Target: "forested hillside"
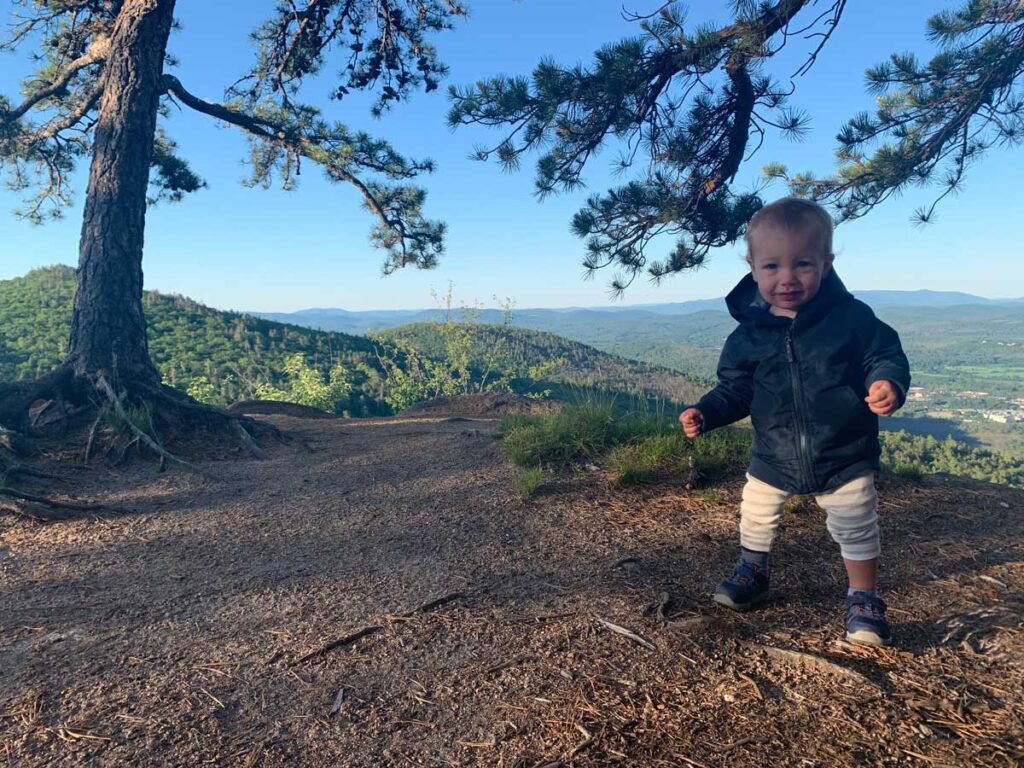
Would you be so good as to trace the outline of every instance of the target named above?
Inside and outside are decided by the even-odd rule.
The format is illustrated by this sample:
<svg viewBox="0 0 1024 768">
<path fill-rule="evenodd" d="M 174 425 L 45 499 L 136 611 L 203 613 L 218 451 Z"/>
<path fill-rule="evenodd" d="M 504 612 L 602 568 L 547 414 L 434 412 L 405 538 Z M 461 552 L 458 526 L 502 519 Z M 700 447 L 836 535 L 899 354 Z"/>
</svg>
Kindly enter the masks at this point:
<svg viewBox="0 0 1024 768">
<path fill-rule="evenodd" d="M 260 384 L 279 382 L 287 357 L 299 353 L 312 365 L 325 371 L 338 364 L 353 366 L 374 361 L 373 344 L 363 337 L 321 332 L 211 309 L 184 297 L 147 291 L 143 299 L 147 320 L 150 352 L 166 383 L 186 390 L 194 380 L 204 377 L 225 403 L 252 397 Z M 0 380 L 24 379 L 42 376 L 60 362 L 66 348 L 75 283 L 74 269 L 59 266 L 30 271 L 25 277 L 0 282 Z M 378 384 L 365 375 L 359 389 L 345 407 L 357 414 L 381 413 Z"/>
<path fill-rule="evenodd" d="M 698 379 L 658 366 L 626 359 L 550 333 L 503 325 L 469 325 L 473 329 L 470 356 L 473 366 L 484 370 L 489 365 L 518 379 L 538 379 L 581 386 L 601 387 L 625 393 L 656 395 L 677 403 L 694 402 L 705 390 L 705 384 Z M 371 338 L 392 342 L 404 338 L 426 354 L 438 358 L 448 356 L 443 323 L 428 322 L 401 326 L 372 334 Z"/>
<path fill-rule="evenodd" d="M 287 379 L 288 361 L 301 354 L 302 362 L 325 377 L 340 368 L 350 385 L 348 397 L 334 409 L 356 416 L 381 414 L 426 396 L 501 387 L 543 396 L 547 388 L 570 385 L 600 387 L 626 393 L 646 393 L 682 402 L 696 396 L 701 386 L 680 373 L 626 361 L 554 335 L 502 326 L 438 322 L 400 328 L 373 338 L 310 329 L 212 309 L 184 297 L 147 291 L 144 296 L 150 351 L 166 382 L 185 391 L 201 380 L 211 400 L 228 403 L 255 397 Z M 60 362 L 66 347 L 75 281 L 73 269 L 61 266 L 35 270 L 20 278 L 0 282 L 0 381 L 42 376 Z M 448 359 L 462 355 L 451 343 L 466 345 L 468 356 L 465 360 Z M 416 376 L 444 377 L 444 382 L 419 380 L 409 383 Z M 443 384 L 449 391 L 435 391 Z"/>
</svg>

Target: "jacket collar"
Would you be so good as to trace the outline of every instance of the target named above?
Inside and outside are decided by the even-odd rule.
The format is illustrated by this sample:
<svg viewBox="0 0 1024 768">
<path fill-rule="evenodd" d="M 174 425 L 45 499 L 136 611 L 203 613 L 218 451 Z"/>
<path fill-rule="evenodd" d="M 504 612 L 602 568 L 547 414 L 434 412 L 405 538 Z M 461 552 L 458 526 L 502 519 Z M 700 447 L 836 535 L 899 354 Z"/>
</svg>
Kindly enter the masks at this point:
<svg viewBox="0 0 1024 768">
<path fill-rule="evenodd" d="M 753 279 L 752 275 L 747 273 L 726 297 L 726 303 L 730 313 L 737 321 L 752 321 L 759 324 L 780 325 L 789 323 L 790 319 L 770 314 L 768 303 L 762 298 Z M 804 326 L 817 320 L 838 304 L 853 299 L 853 295 L 847 290 L 833 267 L 822 281 L 818 294 L 798 311 L 794 325 Z"/>
</svg>

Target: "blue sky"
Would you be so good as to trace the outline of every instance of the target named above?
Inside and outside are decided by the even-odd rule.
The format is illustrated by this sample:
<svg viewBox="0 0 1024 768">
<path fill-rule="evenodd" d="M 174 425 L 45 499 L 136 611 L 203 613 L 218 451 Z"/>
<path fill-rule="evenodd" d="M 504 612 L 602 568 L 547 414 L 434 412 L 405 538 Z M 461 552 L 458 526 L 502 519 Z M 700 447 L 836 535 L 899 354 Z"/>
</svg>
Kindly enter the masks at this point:
<svg viewBox="0 0 1024 768">
<path fill-rule="evenodd" d="M 184 294 L 217 308 L 272 311 L 331 306 L 355 310 L 433 306 L 432 292 L 444 293 L 451 281 L 457 301 L 494 305 L 494 297 L 511 298 L 519 308 L 607 305 L 609 273 L 582 281 L 582 242 L 569 233 L 569 220 L 588 194 L 616 183 L 608 169 L 616 153 L 600 154 L 585 174 L 589 189 L 539 202 L 533 197 L 532 157 L 516 175 L 467 158 L 475 144 L 497 141 L 499 133 L 474 127 L 449 131 L 444 120 L 448 105 L 444 91 L 419 95 L 379 121 L 368 117 L 365 100 L 327 102 L 327 82 L 313 83 L 303 98 L 323 105 L 326 116 L 384 137 L 409 156 L 434 158 L 439 170 L 422 180 L 428 190 L 427 215 L 448 222 L 447 253 L 434 271 L 404 270 L 388 277 L 380 276 L 381 254 L 367 244 L 371 221 L 354 190 L 326 182 L 313 164 L 305 164 L 297 191 L 244 189 L 240 184 L 246 147 L 240 132 L 187 110 L 175 113 L 165 126 L 209 186 L 178 205 L 159 204 L 148 213 L 144 265 L 146 288 Z M 837 269 L 850 288 L 959 290 L 995 297 L 1024 295 L 1024 269 L 1015 225 L 1024 160 L 1018 150 L 994 150 L 971 171 L 961 195 L 944 203 L 935 222 L 923 229 L 910 225 L 910 215 L 929 195 L 919 192 L 887 203 L 866 218 L 840 227 L 836 235 Z M 842 24 L 810 73 L 797 79 L 792 104 L 811 113 L 813 133 L 800 144 L 771 138 L 741 174 L 740 182 L 752 185 L 762 164 L 774 160 L 823 173 L 830 169 L 836 131 L 848 117 L 874 103 L 863 87 L 863 70 L 895 51 L 927 51 L 923 23 L 928 14 L 959 2 L 858 0 L 849 4 Z M 637 31 L 621 17 L 622 0 L 471 0 L 472 16 L 434 41 L 451 71 L 448 83 L 465 84 L 497 73 L 527 74 L 544 55 L 564 64 L 589 61 L 594 48 Z M 184 28 L 172 37 L 170 49 L 182 62 L 175 72 L 192 92 L 214 101 L 245 69 L 253 54 L 247 34 L 273 9 L 271 0 L 177 1 L 177 17 Z M 76 264 L 85 170 L 82 166 L 76 206 L 60 221 L 36 228 L 9 215 L 19 198 L 0 190 L 0 278 L 5 279 L 46 264 Z M 657 288 L 638 278 L 624 298 L 626 305 L 723 296 L 744 272 L 740 245 L 716 251 L 707 269 L 670 278 Z M 0 54 L 0 92 L 14 97 L 18 79 L 29 71 L 23 55 Z M 690 2 L 691 20 L 728 20 L 726 1 Z M 816 41 L 793 40 L 775 72 L 792 73 Z M 631 0 L 628 9 L 646 12 L 658 7 L 658 0 Z M 9 16 L 12 3 L 0 4 L 2 17 Z M 780 186 L 766 195 L 785 194 Z"/>
</svg>

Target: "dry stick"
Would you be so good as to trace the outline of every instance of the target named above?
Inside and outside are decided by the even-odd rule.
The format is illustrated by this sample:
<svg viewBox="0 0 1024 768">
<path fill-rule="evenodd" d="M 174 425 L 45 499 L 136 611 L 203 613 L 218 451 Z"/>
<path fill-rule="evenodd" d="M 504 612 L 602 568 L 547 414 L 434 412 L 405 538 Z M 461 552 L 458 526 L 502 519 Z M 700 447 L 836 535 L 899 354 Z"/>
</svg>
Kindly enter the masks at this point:
<svg viewBox="0 0 1024 768">
<path fill-rule="evenodd" d="M 652 643 L 634 632 L 628 629 L 612 623 L 598 617 L 597 620 L 608 629 L 627 638 L 636 643 L 652 651 L 658 650 Z"/>
<path fill-rule="evenodd" d="M 308 652 L 294 661 L 291 666 L 300 664 L 310 659 L 324 654 L 339 647 L 344 647 L 352 644 L 364 637 L 374 634 L 384 629 L 383 625 L 372 625 L 363 628 L 341 638 L 330 642 L 312 651 Z"/>
<path fill-rule="evenodd" d="M 110 401 L 118 415 L 136 435 L 143 442 L 158 455 L 168 461 L 178 464 L 208 478 L 209 475 L 196 466 L 175 456 L 167 451 L 149 436 L 135 426 L 128 417 L 120 400 L 102 374 L 98 379 L 98 383 Z"/>
<path fill-rule="evenodd" d="M 109 411 L 109 403 L 104 403 L 90 429 L 84 455 L 83 463 L 88 463 L 90 459 L 93 444 L 98 427 L 101 421 Z"/>
<path fill-rule="evenodd" d="M 465 597 L 464 593 L 455 592 L 446 595 L 432 601 L 426 603 L 406 613 L 401 615 L 405 617 L 409 617 L 415 615 L 428 612 L 436 608 Z"/>
<path fill-rule="evenodd" d="M 749 676 L 741 672 L 737 672 L 738 676 L 745 681 L 752 687 L 757 699 L 763 701 L 764 697 L 757 683 Z"/>
<path fill-rule="evenodd" d="M 384 629 L 384 625 L 369 625 L 343 637 L 330 642 L 318 648 L 308 652 L 292 662 L 291 666 L 295 666 L 315 657 L 319 656 L 338 648 L 348 646 L 365 637 L 375 634 Z M 452 593 L 431 601 L 403 614 L 398 614 L 398 618 L 406 618 L 423 613 L 445 604 L 464 597 L 463 593 Z"/>
</svg>

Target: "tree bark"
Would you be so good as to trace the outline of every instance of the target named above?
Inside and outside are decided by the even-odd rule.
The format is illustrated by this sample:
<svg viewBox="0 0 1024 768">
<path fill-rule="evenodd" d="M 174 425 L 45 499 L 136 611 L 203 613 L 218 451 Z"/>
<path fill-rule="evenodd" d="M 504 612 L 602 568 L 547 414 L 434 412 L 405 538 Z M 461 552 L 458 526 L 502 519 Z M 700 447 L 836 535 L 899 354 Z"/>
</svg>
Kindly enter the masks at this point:
<svg viewBox="0 0 1024 768">
<path fill-rule="evenodd" d="M 147 191 L 166 47 L 171 27 L 175 0 L 125 0 L 115 23 L 102 82 L 103 87 L 95 133 L 80 244 L 80 253 L 69 347 L 64 366 L 79 376 L 103 372 L 117 381 L 159 383 L 159 375 L 149 356 L 142 302 L 143 279 L 142 264 Z"/>
</svg>

